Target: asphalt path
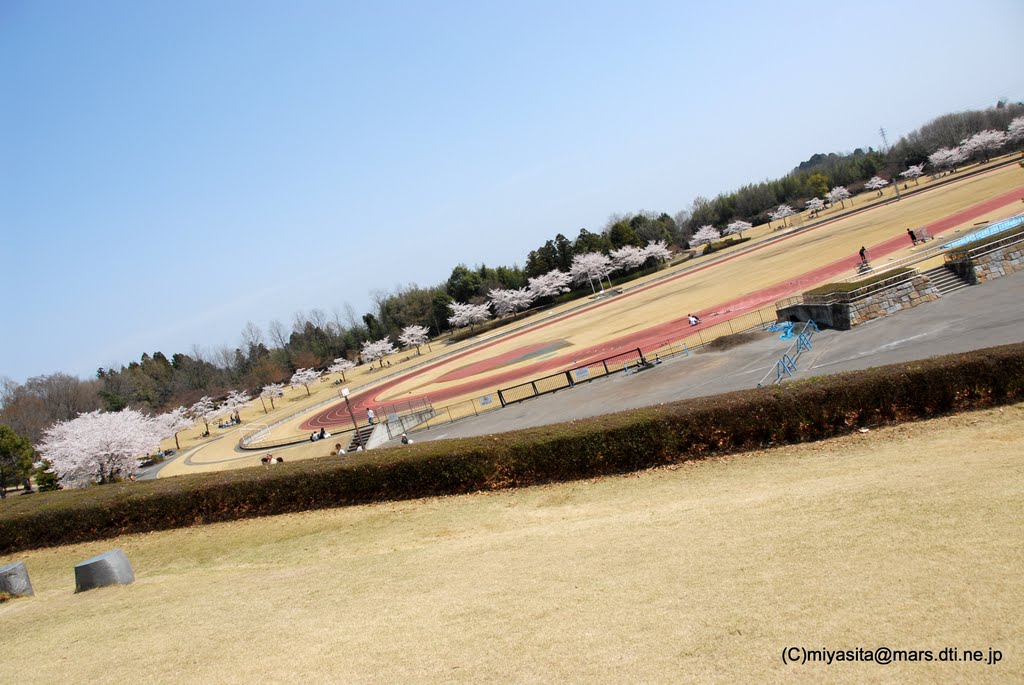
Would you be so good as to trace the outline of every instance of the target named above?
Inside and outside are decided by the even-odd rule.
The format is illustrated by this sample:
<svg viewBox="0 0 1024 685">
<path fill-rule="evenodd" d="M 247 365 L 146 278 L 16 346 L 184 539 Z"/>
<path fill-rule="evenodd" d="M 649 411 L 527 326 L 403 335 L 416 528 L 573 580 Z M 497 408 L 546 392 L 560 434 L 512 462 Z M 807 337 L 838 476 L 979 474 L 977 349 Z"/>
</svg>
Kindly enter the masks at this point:
<svg viewBox="0 0 1024 685">
<path fill-rule="evenodd" d="M 1024 275 L 1016 274 L 956 291 L 929 303 L 866 323 L 844 332 L 826 329 L 812 338 L 812 348 L 800 357 L 794 379 L 825 375 L 1024 341 Z M 483 415 L 413 433 L 412 437 L 418 441 L 485 435 L 581 419 L 632 408 L 756 387 L 793 343 L 779 339 L 779 333 L 759 333 L 753 341 L 722 352 L 700 352 L 666 361 L 654 368 L 630 375 L 618 374 L 507 407 Z"/>
</svg>

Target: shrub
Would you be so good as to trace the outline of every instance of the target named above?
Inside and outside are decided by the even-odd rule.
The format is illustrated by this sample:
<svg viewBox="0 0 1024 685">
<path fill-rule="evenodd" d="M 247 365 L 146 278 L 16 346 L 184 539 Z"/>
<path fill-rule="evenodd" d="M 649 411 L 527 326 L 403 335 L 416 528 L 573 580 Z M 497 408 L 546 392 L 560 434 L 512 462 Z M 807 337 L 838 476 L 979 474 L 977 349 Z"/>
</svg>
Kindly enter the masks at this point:
<svg viewBox="0 0 1024 685">
<path fill-rule="evenodd" d="M 264 467 L 49 493 L 10 500 L 0 506 L 0 555 L 26 549 L 234 519 L 372 502 L 433 496 L 590 477 L 637 470 L 723 453 L 833 437 L 859 428 L 1024 400 L 1024 347 L 1023 343 L 932 359 L 689 400 L 518 432 L 446 441 L 427 442 L 347 456 L 344 460 L 329 457 Z"/>
<path fill-rule="evenodd" d="M 705 255 L 751 240 L 751 237 L 738 238 L 740 237 L 730 237 L 725 239 L 706 244 L 703 253 Z"/>
</svg>

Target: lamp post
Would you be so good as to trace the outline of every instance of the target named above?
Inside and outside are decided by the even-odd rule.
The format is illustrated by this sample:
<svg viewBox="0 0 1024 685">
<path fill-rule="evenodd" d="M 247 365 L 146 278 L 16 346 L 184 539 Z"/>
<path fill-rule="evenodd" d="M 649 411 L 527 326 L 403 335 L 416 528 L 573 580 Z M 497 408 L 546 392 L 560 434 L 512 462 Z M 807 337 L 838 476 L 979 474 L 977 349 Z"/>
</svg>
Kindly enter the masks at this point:
<svg viewBox="0 0 1024 685">
<path fill-rule="evenodd" d="M 345 401 L 347 409 L 353 424 L 355 439 L 357 446 L 362 447 L 361 439 L 359 433 L 358 425 L 354 417 L 349 398 L 350 390 L 346 387 L 341 389 L 341 395 Z"/>
</svg>

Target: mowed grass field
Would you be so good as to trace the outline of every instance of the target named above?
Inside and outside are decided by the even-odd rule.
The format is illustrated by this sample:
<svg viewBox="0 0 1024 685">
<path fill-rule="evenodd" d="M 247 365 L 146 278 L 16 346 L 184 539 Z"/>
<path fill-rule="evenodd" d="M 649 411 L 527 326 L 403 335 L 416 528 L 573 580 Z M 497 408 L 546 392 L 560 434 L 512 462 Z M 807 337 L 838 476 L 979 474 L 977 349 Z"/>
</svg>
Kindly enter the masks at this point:
<svg viewBox="0 0 1024 685">
<path fill-rule="evenodd" d="M 1024 597 L 1020 583 L 1024 547 L 1024 404 L 852 435 L 837 440 L 733 456 L 626 476 L 510 491 L 341 509 L 216 525 L 18 554 L 27 563 L 37 596 L 0 604 L 0 672 L 5 682 L 214 683 L 291 682 L 840 682 L 1022 682 L 1024 676 Z M 1000 649 L 1002 663 L 782 664 L 783 648 L 872 649 L 883 645 L 895 649 Z M 73 594 L 73 564 L 116 546 L 126 551 L 138 575 L 136 584 Z"/>
</svg>

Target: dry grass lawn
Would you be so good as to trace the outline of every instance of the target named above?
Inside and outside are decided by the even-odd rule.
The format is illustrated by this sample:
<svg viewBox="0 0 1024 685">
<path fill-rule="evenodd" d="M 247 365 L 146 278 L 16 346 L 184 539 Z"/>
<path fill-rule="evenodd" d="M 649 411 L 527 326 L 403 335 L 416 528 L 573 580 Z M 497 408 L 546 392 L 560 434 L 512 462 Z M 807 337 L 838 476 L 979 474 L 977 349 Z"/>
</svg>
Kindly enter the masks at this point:
<svg viewBox="0 0 1024 685">
<path fill-rule="evenodd" d="M 238 522 L 25 553 L 9 560 L 26 560 L 37 595 L 0 604 L 0 671 L 8 683 L 48 683 L 70 681 L 126 683 L 405 682 L 1021 682 L 1024 678 L 1024 597 L 1020 582 L 1024 552 L 1024 404 L 859 434 L 826 442 L 729 457 L 635 475 L 503 492 L 360 507 Z M 786 645 L 814 648 L 1001 649 L 1005 658 L 999 665 L 934 663 L 783 666 L 780 655 Z M 73 594 L 73 564 L 115 546 L 126 550 L 138 576 L 136 584 Z"/>
</svg>

